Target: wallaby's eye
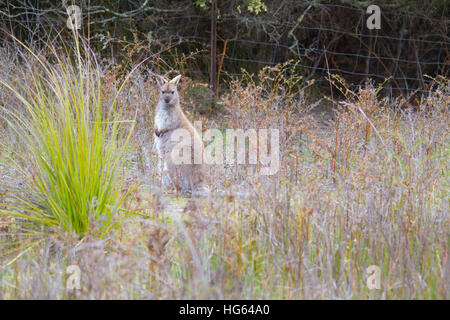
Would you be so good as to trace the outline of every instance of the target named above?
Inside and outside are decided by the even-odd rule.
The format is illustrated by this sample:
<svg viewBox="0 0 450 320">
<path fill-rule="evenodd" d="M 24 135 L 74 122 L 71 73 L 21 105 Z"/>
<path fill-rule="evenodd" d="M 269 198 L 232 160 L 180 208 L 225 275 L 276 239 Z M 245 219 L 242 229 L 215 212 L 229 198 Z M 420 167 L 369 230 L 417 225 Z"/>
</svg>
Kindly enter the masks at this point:
<svg viewBox="0 0 450 320">
<path fill-rule="evenodd" d="M 174 94 L 174 91 L 171 91 L 171 94 Z"/>
</svg>

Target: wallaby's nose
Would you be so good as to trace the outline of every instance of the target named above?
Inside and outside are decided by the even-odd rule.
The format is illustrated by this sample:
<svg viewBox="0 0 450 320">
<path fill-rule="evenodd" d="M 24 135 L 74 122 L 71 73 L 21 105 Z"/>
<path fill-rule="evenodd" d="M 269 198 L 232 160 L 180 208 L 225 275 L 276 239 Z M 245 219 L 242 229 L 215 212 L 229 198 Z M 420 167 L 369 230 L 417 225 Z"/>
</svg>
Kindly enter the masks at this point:
<svg viewBox="0 0 450 320">
<path fill-rule="evenodd" d="M 165 103 L 169 103 L 171 99 L 169 98 L 171 97 L 165 97 L 164 99 Z"/>
</svg>

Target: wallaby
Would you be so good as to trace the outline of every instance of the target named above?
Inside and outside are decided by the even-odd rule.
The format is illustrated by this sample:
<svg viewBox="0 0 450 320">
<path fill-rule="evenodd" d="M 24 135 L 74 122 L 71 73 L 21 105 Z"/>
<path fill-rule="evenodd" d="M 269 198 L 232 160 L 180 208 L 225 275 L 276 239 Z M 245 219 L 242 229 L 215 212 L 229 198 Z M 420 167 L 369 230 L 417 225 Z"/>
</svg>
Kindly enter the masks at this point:
<svg viewBox="0 0 450 320">
<path fill-rule="evenodd" d="M 159 169 L 163 185 L 165 189 L 173 188 L 177 191 L 183 194 L 188 193 L 195 195 L 204 194 L 207 190 L 205 180 L 206 172 L 206 165 L 203 160 L 204 152 L 204 146 L 201 137 L 183 112 L 180 106 L 180 100 L 177 88 L 181 75 L 179 75 L 169 81 L 160 75 L 156 77 L 159 88 L 159 98 L 156 109 L 155 118 L 154 144 L 159 157 Z M 189 164 L 183 163 L 177 164 L 172 157 L 172 151 L 178 142 L 172 140 L 172 134 L 178 129 L 184 129 L 190 134 L 191 138 L 190 149 L 191 147 L 191 160 Z M 199 163 L 193 159 L 202 159 Z"/>
</svg>

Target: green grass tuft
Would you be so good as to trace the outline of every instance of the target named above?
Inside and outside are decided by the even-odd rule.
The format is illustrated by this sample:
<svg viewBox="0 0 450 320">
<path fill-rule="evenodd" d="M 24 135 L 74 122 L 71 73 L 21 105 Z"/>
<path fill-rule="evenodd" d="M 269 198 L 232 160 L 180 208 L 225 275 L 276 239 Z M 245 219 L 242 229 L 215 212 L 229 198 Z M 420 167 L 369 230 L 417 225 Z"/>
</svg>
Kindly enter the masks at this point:
<svg viewBox="0 0 450 320">
<path fill-rule="evenodd" d="M 111 105 L 105 106 L 102 97 L 101 70 L 87 51 L 82 53 L 77 39 L 75 42 L 76 62 L 58 54 L 54 48 L 50 48 L 58 63 L 52 64 L 22 44 L 38 63 L 29 65 L 30 78 L 26 81 L 28 88 L 18 88 L 9 82 L 1 81 L 2 85 L 10 90 L 22 103 L 24 109 L 14 110 L 3 108 L 9 125 L 17 135 L 21 148 L 14 150 L 5 145 L 4 149 L 9 151 L 8 163 L 24 178 L 25 183 L 8 194 L 3 204 L 6 208 L 0 210 L 0 214 L 8 215 L 23 219 L 33 225 L 42 225 L 50 227 L 82 237 L 90 232 L 102 237 L 121 221 L 117 217 L 123 202 L 133 189 L 122 193 L 123 180 L 120 176 L 118 170 L 122 165 L 123 153 L 126 148 L 134 125 L 134 121 L 121 121 L 121 110 L 115 98 Z M 131 126 L 125 127 L 124 122 L 130 122 Z"/>
</svg>

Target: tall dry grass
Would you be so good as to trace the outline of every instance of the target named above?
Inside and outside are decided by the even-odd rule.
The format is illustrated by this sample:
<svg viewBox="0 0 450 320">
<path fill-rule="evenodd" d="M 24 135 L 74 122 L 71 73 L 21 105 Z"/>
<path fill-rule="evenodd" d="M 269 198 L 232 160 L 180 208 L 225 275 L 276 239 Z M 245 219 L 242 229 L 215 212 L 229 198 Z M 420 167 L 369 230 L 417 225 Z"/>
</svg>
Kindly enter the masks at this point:
<svg viewBox="0 0 450 320">
<path fill-rule="evenodd" d="M 127 178 L 125 183 L 141 181 L 143 185 L 123 204 L 130 210 L 139 211 L 141 215 L 129 219 L 103 239 L 86 236 L 83 241 L 58 239 L 51 235 L 18 257 L 1 249 L 0 298 L 180 299 L 448 299 L 449 193 L 449 84 L 447 79 L 437 77 L 435 87 L 413 108 L 408 99 L 389 99 L 382 96 L 380 91 L 370 85 L 354 92 L 339 78 L 334 78 L 335 86 L 343 90 L 341 101 L 332 101 L 337 112 L 325 124 L 322 117 L 313 111 L 323 103 L 311 103 L 303 86 L 284 66 L 265 69 L 254 79 L 239 79 L 229 84 L 229 92 L 221 97 L 220 108 L 215 114 L 201 115 L 188 108 L 189 117 L 204 120 L 204 127 L 263 128 L 280 128 L 281 169 L 275 176 L 266 177 L 257 176 L 250 165 L 211 167 L 211 189 L 224 192 L 208 198 L 185 198 L 164 194 L 159 188 L 155 157 L 151 152 L 152 115 L 155 105 L 153 88 L 144 71 L 134 75 L 117 102 L 128 106 L 127 112 L 139 114 L 128 156 L 121 170 Z M 72 293 L 66 289 L 66 266 L 77 264 L 81 270 L 81 290 Z M 368 290 L 366 268 L 374 264 L 381 268 L 381 290 Z M 20 221 L 8 221 L 1 225 L 2 238 L 12 242 L 19 237 L 14 231 Z M 115 90 L 104 73 L 102 86 L 107 101 Z M 6 127 L 2 131 L 3 142 L 9 138 L 10 131 Z M 3 171 L 5 178 L 11 173 Z"/>
</svg>

